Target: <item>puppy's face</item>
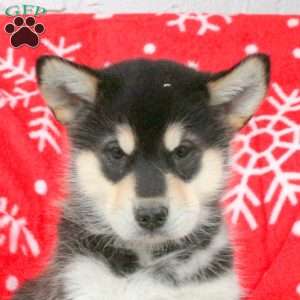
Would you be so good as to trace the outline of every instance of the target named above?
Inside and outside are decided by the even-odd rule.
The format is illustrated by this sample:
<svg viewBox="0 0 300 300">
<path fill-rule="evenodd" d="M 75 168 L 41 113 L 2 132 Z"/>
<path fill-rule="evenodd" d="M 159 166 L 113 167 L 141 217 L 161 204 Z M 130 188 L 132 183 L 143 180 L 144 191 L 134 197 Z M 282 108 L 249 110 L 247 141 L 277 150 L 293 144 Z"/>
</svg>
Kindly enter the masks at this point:
<svg viewBox="0 0 300 300">
<path fill-rule="evenodd" d="M 100 233 L 106 227 L 124 241 L 154 244 L 170 240 L 178 240 L 190 234 L 200 225 L 208 221 L 210 204 L 218 198 L 226 179 L 227 148 L 232 133 L 241 127 L 253 113 L 265 94 L 268 78 L 269 63 L 265 55 L 255 55 L 249 57 L 230 70 L 216 74 L 206 74 L 197 72 L 172 62 L 139 60 L 126 62 L 98 71 L 74 64 L 55 57 L 44 57 L 39 60 L 37 71 L 41 90 L 59 120 L 68 124 L 74 148 L 73 170 L 72 175 L 73 185 L 82 198 L 81 207 L 88 212 L 85 217 L 87 222 L 91 219 Z"/>
</svg>

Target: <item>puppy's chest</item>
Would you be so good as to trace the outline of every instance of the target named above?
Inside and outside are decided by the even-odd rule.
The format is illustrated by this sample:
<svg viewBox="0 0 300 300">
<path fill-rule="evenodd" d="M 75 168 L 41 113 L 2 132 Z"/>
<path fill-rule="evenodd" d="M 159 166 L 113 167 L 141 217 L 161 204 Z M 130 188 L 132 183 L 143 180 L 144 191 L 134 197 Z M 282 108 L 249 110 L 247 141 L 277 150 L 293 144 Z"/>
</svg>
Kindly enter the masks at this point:
<svg viewBox="0 0 300 300">
<path fill-rule="evenodd" d="M 77 256 L 66 268 L 64 274 L 64 288 L 69 299 L 80 300 L 135 300 L 142 299 L 149 300 L 170 299 L 167 295 L 172 294 L 171 285 L 166 282 L 161 282 L 155 278 L 155 274 L 150 266 L 151 262 L 151 256 L 139 257 L 139 267 L 131 268 L 126 267 L 122 270 L 123 274 L 116 273 L 122 269 L 116 271 L 115 268 L 106 262 L 85 256 Z"/>
<path fill-rule="evenodd" d="M 64 278 L 64 286 L 68 299 L 81 300 L 138 300 L 142 299 L 147 300 L 170 300 L 178 299 L 174 281 L 178 260 L 174 258 L 164 259 L 157 254 L 145 251 L 134 252 L 136 256 L 129 255 L 129 253 L 119 253 L 119 256 L 114 255 L 115 264 L 112 264 L 112 260 L 105 259 L 98 259 L 93 257 L 81 255 L 77 255 L 65 269 Z M 123 258 L 124 262 L 120 264 Z"/>
<path fill-rule="evenodd" d="M 238 289 L 234 274 L 230 272 L 224 276 L 214 280 L 207 281 L 203 283 L 192 281 L 182 285 L 177 285 L 168 280 L 164 272 L 171 271 L 170 268 L 175 270 L 176 266 L 169 265 L 165 268 L 159 264 L 156 265 L 157 269 L 152 267 L 150 261 L 151 257 L 143 257 L 144 261 L 142 263 L 149 266 L 140 267 L 136 272 L 122 276 L 116 275 L 106 263 L 100 260 L 85 256 L 77 255 L 69 265 L 67 265 L 63 274 L 63 282 L 66 299 L 79 300 L 144 300 L 198 300 L 201 294 L 201 300 L 238 300 Z"/>
</svg>

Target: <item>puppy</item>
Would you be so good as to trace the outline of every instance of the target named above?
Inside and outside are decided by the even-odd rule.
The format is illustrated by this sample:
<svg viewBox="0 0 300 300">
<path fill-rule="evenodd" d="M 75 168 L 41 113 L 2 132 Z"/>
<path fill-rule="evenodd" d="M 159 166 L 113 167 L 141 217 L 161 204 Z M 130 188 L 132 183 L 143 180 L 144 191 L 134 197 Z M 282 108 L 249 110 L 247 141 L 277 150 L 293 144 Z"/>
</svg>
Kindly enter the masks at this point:
<svg viewBox="0 0 300 300">
<path fill-rule="evenodd" d="M 248 57 L 230 69 L 219 73 L 201 73 L 171 61 L 130 60 L 100 70 L 96 70 L 55 57 L 47 56 L 41 57 L 37 63 L 37 75 L 41 92 L 58 119 L 67 125 L 72 145 L 72 160 L 70 174 L 71 189 L 69 200 L 65 202 L 63 217 L 59 226 L 59 244 L 55 255 L 47 270 L 37 279 L 26 283 L 13 300 L 223 300 L 238 300 L 241 294 L 233 268 L 233 253 L 218 204 L 226 182 L 229 143 L 235 131 L 241 128 L 255 111 L 266 93 L 269 77 L 269 58 L 262 54 L 256 54 Z"/>
</svg>

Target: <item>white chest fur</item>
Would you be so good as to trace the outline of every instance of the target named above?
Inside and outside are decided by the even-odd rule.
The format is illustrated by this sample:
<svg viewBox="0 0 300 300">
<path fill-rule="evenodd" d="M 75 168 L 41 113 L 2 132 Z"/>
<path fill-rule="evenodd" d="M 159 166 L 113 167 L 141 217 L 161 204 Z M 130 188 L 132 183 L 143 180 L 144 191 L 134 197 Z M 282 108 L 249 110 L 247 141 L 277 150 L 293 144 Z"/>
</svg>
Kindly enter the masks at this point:
<svg viewBox="0 0 300 300">
<path fill-rule="evenodd" d="M 111 272 L 104 263 L 89 257 L 81 256 L 77 256 L 66 268 L 62 278 L 67 295 L 67 299 L 78 300 L 172 300 L 239 300 L 239 291 L 234 274 L 230 272 L 217 279 L 201 283 L 193 283 L 187 284 L 181 287 L 173 287 L 154 279 L 150 274 L 145 271 L 140 271 L 126 277 L 118 277 Z"/>
</svg>

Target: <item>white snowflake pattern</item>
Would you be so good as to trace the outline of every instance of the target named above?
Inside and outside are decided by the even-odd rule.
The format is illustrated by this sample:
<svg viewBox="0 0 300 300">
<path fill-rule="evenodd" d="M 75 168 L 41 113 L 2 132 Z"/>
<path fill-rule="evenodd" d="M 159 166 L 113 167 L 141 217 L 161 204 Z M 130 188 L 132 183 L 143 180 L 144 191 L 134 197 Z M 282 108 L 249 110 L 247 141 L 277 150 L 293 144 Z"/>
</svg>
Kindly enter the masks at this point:
<svg viewBox="0 0 300 300">
<path fill-rule="evenodd" d="M 39 91 L 38 90 L 28 91 L 23 89 L 19 87 L 15 87 L 13 90 L 13 93 L 10 93 L 4 90 L 5 89 L 0 89 L 0 109 L 7 105 L 12 109 L 16 108 L 17 104 L 21 102 L 23 103 L 23 107 L 26 108 L 29 106 L 31 98 L 38 95 Z"/>
<path fill-rule="evenodd" d="M 49 40 L 50 39 L 44 38 L 41 41 L 41 42 L 47 49 L 51 51 L 51 54 L 54 54 L 58 56 L 63 57 L 69 60 L 74 60 L 74 57 L 72 56 L 68 56 L 70 53 L 75 51 L 81 48 L 81 46 L 82 46 L 80 42 L 67 46 L 66 47 L 66 42 L 65 37 L 60 37 L 59 40 L 58 44 L 56 45 Z"/>
<path fill-rule="evenodd" d="M 265 114 L 256 116 L 251 119 L 249 123 L 251 130 L 248 134 L 239 134 L 234 141 L 242 145 L 234 155 L 233 160 L 233 170 L 237 172 L 241 178 L 238 184 L 228 191 L 224 198 L 227 203 L 226 208 L 226 213 L 232 213 L 231 220 L 233 224 L 236 224 L 241 216 L 243 216 L 251 229 L 254 230 L 259 226 L 250 206 L 257 207 L 261 205 L 261 201 L 249 185 L 249 181 L 252 176 L 261 176 L 268 173 L 272 173 L 273 177 L 270 185 L 267 189 L 264 200 L 265 203 L 271 203 L 272 207 L 268 222 L 272 225 L 276 223 L 286 202 L 289 202 L 292 206 L 296 206 L 299 201 L 296 194 L 300 192 L 300 185 L 295 183 L 300 181 L 300 172 L 290 172 L 283 169 L 282 165 L 297 152 L 300 150 L 300 125 L 286 116 L 287 112 L 300 112 L 300 98 L 299 89 L 294 89 L 290 94 L 286 94 L 282 89 L 279 84 L 273 82 L 272 87 L 276 96 L 270 96 L 266 99 L 277 112 L 274 114 Z M 267 144 L 259 152 L 251 146 L 254 140 L 257 142 L 260 137 L 268 140 Z M 241 163 L 242 157 L 248 157 L 245 162 Z M 276 192 L 279 192 L 275 200 L 273 199 Z M 279 151 L 275 157 L 275 151 Z"/>
<path fill-rule="evenodd" d="M 8 48 L 5 57 L 0 57 L 0 72 L 2 77 L 6 79 L 10 79 L 14 80 L 14 89 L 10 92 L 0 88 L 0 109 L 6 106 L 10 107 L 12 109 L 16 108 L 19 103 L 22 103 L 24 108 L 29 108 L 31 98 L 39 94 L 38 89 L 30 90 L 22 85 L 23 84 L 29 82 L 35 82 L 35 72 L 33 67 L 26 71 L 26 61 L 23 57 L 18 60 L 15 60 L 14 55 L 14 51 L 12 48 Z M 51 118 L 52 113 L 48 108 L 41 106 L 35 106 L 30 109 L 30 113 L 39 113 L 42 115 L 29 121 L 29 126 L 31 129 L 29 132 L 29 137 L 38 141 L 38 150 L 42 153 L 48 144 L 55 152 L 59 154 L 61 153 L 61 149 L 56 139 L 60 136 L 59 130 L 52 121 Z M 57 44 L 52 43 L 49 39 L 45 38 L 40 41 L 49 51 L 51 53 L 70 60 L 74 60 L 72 53 L 81 48 L 81 43 L 79 42 L 69 45 L 67 45 L 65 37 L 60 37 Z"/>
<path fill-rule="evenodd" d="M 39 152 L 43 152 L 48 144 L 57 154 L 61 154 L 61 149 L 59 145 L 56 140 L 60 136 L 60 132 L 54 123 L 52 119 L 53 115 L 49 108 L 44 106 L 36 106 L 32 108 L 31 107 L 30 111 L 35 114 L 39 114 L 38 118 L 32 119 L 29 123 L 29 127 L 33 127 L 29 134 L 29 138 L 38 140 L 38 148 Z"/>
<path fill-rule="evenodd" d="M 26 61 L 24 57 L 22 57 L 18 60 L 15 59 L 14 54 L 14 49 L 8 47 L 5 57 L 0 57 L 0 71 L 2 78 L 6 79 L 10 79 L 14 80 L 15 87 L 11 93 L 3 89 L 0 89 L 0 109 L 7 105 L 13 109 L 16 107 L 19 102 L 23 102 L 23 107 L 27 108 L 29 105 L 31 97 L 38 95 L 38 90 L 26 90 L 19 85 L 30 82 L 35 82 L 35 71 L 33 67 L 26 71 Z"/>
<path fill-rule="evenodd" d="M 198 22 L 199 24 L 199 28 L 196 34 L 201 36 L 204 35 L 208 30 L 216 32 L 220 30 L 220 25 L 213 23 L 212 23 L 208 20 L 212 17 L 218 17 L 222 18 L 225 22 L 226 24 L 230 24 L 232 21 L 232 17 L 231 17 L 227 15 L 221 15 L 202 13 L 179 13 L 177 18 L 173 20 L 171 20 L 167 22 L 167 26 L 177 26 L 180 32 L 185 32 L 186 30 L 186 22 L 189 21 Z"/>
<path fill-rule="evenodd" d="M 7 48 L 7 53 L 5 58 L 0 57 L 0 72 L 2 72 L 2 77 L 6 79 L 14 78 L 17 77 L 15 81 L 15 85 L 24 84 L 22 83 L 29 82 L 35 82 L 35 72 L 33 66 L 28 72 L 26 69 L 26 62 L 25 58 L 21 57 L 17 63 L 14 59 L 14 50 L 11 48 Z"/>
<path fill-rule="evenodd" d="M 7 243 L 8 245 L 9 252 L 13 254 L 17 253 L 19 248 L 24 255 L 28 255 L 28 250 L 35 257 L 40 254 L 40 250 L 39 245 L 32 232 L 28 229 L 26 219 L 22 217 L 17 217 L 19 210 L 18 206 L 14 204 L 9 211 L 8 206 L 8 202 L 6 197 L 0 197 L 0 243 L 0 247 Z M 8 234 L 1 233 L 6 228 L 8 228 Z M 22 240 L 19 238 L 23 237 Z"/>
</svg>

